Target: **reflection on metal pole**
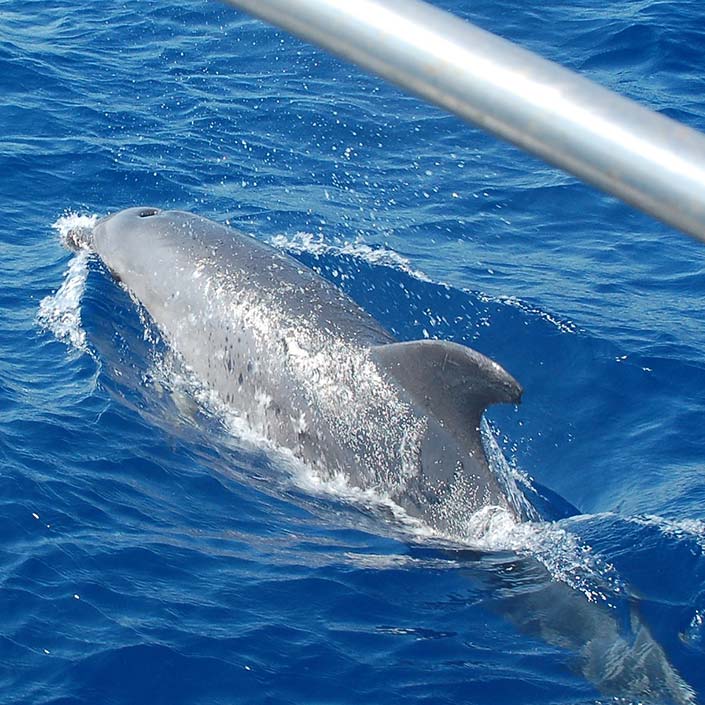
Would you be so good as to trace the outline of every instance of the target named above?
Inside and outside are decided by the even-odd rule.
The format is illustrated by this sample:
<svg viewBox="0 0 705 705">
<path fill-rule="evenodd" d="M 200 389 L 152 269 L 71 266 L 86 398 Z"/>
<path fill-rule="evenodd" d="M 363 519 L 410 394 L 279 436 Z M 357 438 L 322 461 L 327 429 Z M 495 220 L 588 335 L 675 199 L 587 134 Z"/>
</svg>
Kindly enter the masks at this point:
<svg viewBox="0 0 705 705">
<path fill-rule="evenodd" d="M 701 240 L 705 240 L 705 135 L 657 114 L 574 73 L 420 0 L 225 0 L 236 7 L 287 30 L 401 86 L 606 191 Z"/>
</svg>

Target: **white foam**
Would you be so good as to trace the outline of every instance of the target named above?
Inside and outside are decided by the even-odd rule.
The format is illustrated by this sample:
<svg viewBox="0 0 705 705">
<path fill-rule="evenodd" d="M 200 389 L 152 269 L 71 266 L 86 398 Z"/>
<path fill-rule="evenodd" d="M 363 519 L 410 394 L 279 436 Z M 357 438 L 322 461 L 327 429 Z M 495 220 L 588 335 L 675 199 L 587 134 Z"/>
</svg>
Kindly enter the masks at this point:
<svg viewBox="0 0 705 705">
<path fill-rule="evenodd" d="M 55 337 L 81 352 L 87 352 L 86 336 L 81 324 L 81 299 L 85 289 L 88 272 L 89 253 L 85 251 L 80 251 L 73 257 L 64 275 L 64 279 L 60 288 L 53 294 L 44 298 L 40 303 L 37 315 L 37 321 L 40 326 L 53 333 Z"/>
<path fill-rule="evenodd" d="M 86 336 L 81 324 L 81 300 L 85 289 L 88 273 L 89 252 L 81 248 L 71 260 L 60 287 L 55 293 L 44 298 L 40 303 L 36 319 L 39 325 L 53 333 L 55 337 L 81 352 L 87 352 Z M 61 245 L 69 246 L 70 233 L 80 229 L 92 229 L 98 216 L 79 215 L 74 213 L 66 213 L 51 226 L 58 232 Z"/>
<path fill-rule="evenodd" d="M 537 316 L 557 328 L 561 333 L 574 334 L 578 332 L 578 327 L 571 321 L 562 321 L 555 316 L 513 296 L 500 296 L 494 297 L 479 293 L 478 297 L 481 301 L 491 303 L 500 303 L 517 309 L 525 313 Z"/>
<path fill-rule="evenodd" d="M 275 246 L 295 254 L 299 254 L 304 252 L 318 256 L 325 254 L 331 254 L 335 256 L 348 256 L 365 261 L 370 264 L 386 267 L 402 271 L 421 281 L 431 282 L 430 278 L 420 270 L 413 268 L 410 261 L 395 251 L 382 247 L 374 248 L 359 241 L 353 242 L 343 242 L 332 244 L 325 242 L 322 238 L 311 233 L 297 232 L 292 237 L 281 235 L 271 238 L 270 242 Z"/>
<path fill-rule="evenodd" d="M 350 485 L 345 477 L 323 478 L 301 463 L 294 461 L 291 466 L 294 470 L 292 477 L 298 487 L 311 494 L 327 496 L 370 510 L 381 511 L 392 518 L 398 530 L 414 540 L 437 543 L 452 548 L 464 548 L 486 552 L 509 552 L 532 557 L 543 565 L 553 580 L 561 582 L 582 593 L 588 601 L 609 603 L 613 594 L 622 592 L 622 587 L 612 567 L 604 563 L 575 535 L 554 523 L 538 522 L 517 522 L 507 509 L 496 506 L 486 506 L 468 515 L 463 525 L 452 534 L 441 533 L 409 514 L 387 496 L 375 490 L 364 490 Z"/>
<path fill-rule="evenodd" d="M 696 609 L 692 618 L 688 626 L 681 635 L 681 637 L 685 642 L 695 646 L 701 645 L 705 647 L 705 640 L 704 636 L 705 632 L 705 610 Z"/>
<path fill-rule="evenodd" d="M 55 223 L 51 227 L 58 232 L 61 244 L 68 249 L 75 249 L 77 246 L 83 249 L 87 249 L 87 241 L 82 238 L 76 238 L 74 234 L 81 231 L 92 232 L 98 219 L 98 215 L 84 215 L 68 212 L 63 216 L 59 217 Z"/>
<path fill-rule="evenodd" d="M 705 522 L 695 519 L 689 519 L 671 520 L 655 515 L 643 515 L 629 519 L 634 523 L 646 526 L 651 526 L 656 528 L 666 537 L 678 539 L 690 539 L 695 541 L 703 553 L 705 553 Z"/>
</svg>

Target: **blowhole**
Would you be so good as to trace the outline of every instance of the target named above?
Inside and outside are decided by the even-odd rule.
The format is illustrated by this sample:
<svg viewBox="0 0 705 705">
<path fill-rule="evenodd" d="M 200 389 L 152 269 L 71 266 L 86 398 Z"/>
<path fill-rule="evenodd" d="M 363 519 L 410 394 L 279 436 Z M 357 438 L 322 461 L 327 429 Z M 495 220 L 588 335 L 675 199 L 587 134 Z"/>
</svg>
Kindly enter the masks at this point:
<svg viewBox="0 0 705 705">
<path fill-rule="evenodd" d="M 138 214 L 137 213 L 138 217 L 143 218 L 155 215 L 159 213 L 159 210 L 155 208 L 145 208 L 141 210 L 140 210 Z"/>
</svg>

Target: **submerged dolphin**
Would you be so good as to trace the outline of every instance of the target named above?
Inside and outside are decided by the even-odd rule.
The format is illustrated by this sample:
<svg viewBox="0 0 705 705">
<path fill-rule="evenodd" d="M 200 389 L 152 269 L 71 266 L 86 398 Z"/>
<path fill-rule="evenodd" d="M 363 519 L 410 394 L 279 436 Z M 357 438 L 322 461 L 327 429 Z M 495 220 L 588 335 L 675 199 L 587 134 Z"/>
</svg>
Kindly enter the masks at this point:
<svg viewBox="0 0 705 705">
<path fill-rule="evenodd" d="M 377 489 L 439 532 L 458 535 L 471 513 L 489 504 L 503 508 L 522 521 L 532 510 L 510 478 L 495 475 L 489 466 L 480 435 L 481 414 L 490 403 L 518 403 L 523 389 L 501 366 L 470 348 L 444 341 L 397 342 L 382 326 L 341 291 L 295 259 L 244 234 L 189 213 L 142 207 L 128 209 L 102 219 L 75 244 L 91 247 L 117 279 L 141 302 L 173 347 L 201 379 L 260 432 L 325 475 L 343 474 L 354 487 Z"/>
</svg>

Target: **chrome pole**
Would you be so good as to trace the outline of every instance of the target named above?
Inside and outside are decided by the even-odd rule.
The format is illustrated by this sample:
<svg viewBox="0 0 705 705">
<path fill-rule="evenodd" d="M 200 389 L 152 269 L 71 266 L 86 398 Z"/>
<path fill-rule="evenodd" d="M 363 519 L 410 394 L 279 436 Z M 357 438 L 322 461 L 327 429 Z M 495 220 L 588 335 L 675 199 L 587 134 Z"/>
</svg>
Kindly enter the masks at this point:
<svg viewBox="0 0 705 705">
<path fill-rule="evenodd" d="M 330 51 L 503 138 L 677 228 L 705 241 L 705 135 L 660 115 L 593 82 L 420 0 L 225 0 L 233 5 Z"/>
</svg>

